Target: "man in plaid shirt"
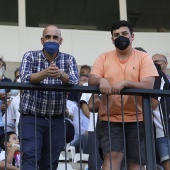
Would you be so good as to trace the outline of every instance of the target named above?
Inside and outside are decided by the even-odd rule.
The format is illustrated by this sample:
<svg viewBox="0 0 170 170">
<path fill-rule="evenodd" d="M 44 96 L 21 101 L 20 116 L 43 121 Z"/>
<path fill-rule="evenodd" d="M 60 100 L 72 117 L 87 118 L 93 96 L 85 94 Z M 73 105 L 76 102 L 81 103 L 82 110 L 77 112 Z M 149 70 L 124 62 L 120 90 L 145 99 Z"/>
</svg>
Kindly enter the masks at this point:
<svg viewBox="0 0 170 170">
<path fill-rule="evenodd" d="M 52 169 L 57 170 L 59 156 L 64 147 L 64 120 L 63 115 L 65 111 L 63 105 L 67 102 L 63 100 L 63 92 L 51 91 L 25 90 L 23 90 L 21 97 L 21 104 L 20 111 L 22 115 L 22 120 L 21 125 L 22 129 L 21 133 L 22 139 L 21 138 L 23 156 L 22 157 L 22 169 L 27 170 L 34 170 L 38 167 L 35 166 L 38 164 L 39 170 L 45 170 L 50 169 L 50 157 L 52 164 Z M 62 85 L 63 84 L 78 84 L 78 71 L 76 61 L 74 57 L 68 54 L 62 53 L 59 50 L 59 48 L 62 43 L 61 32 L 59 28 L 53 25 L 48 25 L 43 31 L 41 42 L 43 46 L 42 50 L 26 52 L 23 58 L 21 66 L 20 73 L 21 82 L 27 83 L 50 84 Z M 50 144 L 51 146 L 52 153 L 50 153 Z M 37 151 L 37 161 L 35 155 L 35 154 Z M 49 115 L 51 115 L 51 120 L 49 120 Z M 35 122 L 35 114 L 36 116 L 36 125 Z"/>
</svg>

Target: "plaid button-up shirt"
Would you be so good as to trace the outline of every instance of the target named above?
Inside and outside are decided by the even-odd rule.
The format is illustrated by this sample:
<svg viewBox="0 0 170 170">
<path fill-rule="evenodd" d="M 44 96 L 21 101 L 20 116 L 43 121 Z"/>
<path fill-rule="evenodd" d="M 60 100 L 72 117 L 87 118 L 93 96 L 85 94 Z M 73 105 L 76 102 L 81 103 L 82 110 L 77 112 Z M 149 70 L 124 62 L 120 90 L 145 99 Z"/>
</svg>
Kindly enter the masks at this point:
<svg viewBox="0 0 170 170">
<path fill-rule="evenodd" d="M 63 103 L 67 101 L 63 101 L 63 92 L 49 91 L 27 90 L 23 90 L 21 97 L 21 105 L 20 110 L 22 114 L 27 114 L 41 116 L 47 116 L 50 114 L 53 116 L 59 115 L 63 114 L 64 110 L 63 109 Z M 36 73 L 43 70 L 48 68 L 51 64 L 49 60 L 44 56 L 43 50 L 38 50 L 40 51 L 30 51 L 26 53 L 23 57 L 23 58 L 20 70 L 20 74 L 21 82 L 28 83 L 30 83 L 30 77 L 32 73 Z M 63 53 L 59 52 L 53 63 L 63 71 L 68 74 L 69 78 L 69 84 L 78 84 L 78 71 L 76 61 L 74 57 L 68 54 Z M 46 78 L 39 83 L 42 84 L 51 84 L 62 85 L 62 81 L 58 78 L 54 78 L 48 77 Z"/>
</svg>

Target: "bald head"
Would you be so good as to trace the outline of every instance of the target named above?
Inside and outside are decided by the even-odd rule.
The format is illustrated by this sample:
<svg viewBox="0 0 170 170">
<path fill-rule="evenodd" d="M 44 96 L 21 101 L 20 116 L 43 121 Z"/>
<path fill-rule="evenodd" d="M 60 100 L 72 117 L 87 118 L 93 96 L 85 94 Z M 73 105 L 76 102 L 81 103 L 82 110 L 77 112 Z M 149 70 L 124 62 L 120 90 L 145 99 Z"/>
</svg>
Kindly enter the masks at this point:
<svg viewBox="0 0 170 170">
<path fill-rule="evenodd" d="M 42 34 L 42 36 L 43 38 L 46 33 L 47 32 L 51 30 L 56 30 L 59 34 L 61 38 L 61 32 L 59 28 L 57 26 L 53 25 L 49 25 L 45 27 Z"/>
<path fill-rule="evenodd" d="M 154 54 L 152 57 L 153 61 L 156 60 L 163 60 L 167 61 L 167 60 L 166 56 L 165 56 L 161 54 Z"/>
<path fill-rule="evenodd" d="M 49 25 L 45 27 L 43 31 L 41 40 L 41 44 L 44 45 L 45 42 L 55 42 L 59 44 L 60 46 L 62 43 L 63 39 L 61 37 L 61 32 L 59 28 L 57 26 L 53 25 Z"/>
<path fill-rule="evenodd" d="M 153 62 L 160 65 L 161 67 L 161 72 L 162 70 L 165 74 L 166 72 L 167 66 L 168 64 L 166 56 L 165 56 L 161 54 L 156 54 L 152 56 L 152 58 Z"/>
</svg>

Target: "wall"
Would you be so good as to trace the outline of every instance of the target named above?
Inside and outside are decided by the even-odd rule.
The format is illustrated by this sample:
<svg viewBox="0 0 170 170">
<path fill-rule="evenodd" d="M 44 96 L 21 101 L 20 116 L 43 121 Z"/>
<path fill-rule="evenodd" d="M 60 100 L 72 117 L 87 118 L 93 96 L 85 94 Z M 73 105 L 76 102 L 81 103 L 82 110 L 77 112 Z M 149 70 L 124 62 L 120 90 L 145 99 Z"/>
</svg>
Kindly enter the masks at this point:
<svg viewBox="0 0 170 170">
<path fill-rule="evenodd" d="M 60 51 L 72 54 L 76 58 L 78 66 L 85 64 L 92 65 L 97 56 L 103 52 L 114 49 L 114 46 L 111 41 L 111 36 L 110 32 L 100 31 L 95 31 L 73 30 L 67 30 L 62 29 L 63 44 L 61 46 Z M 18 66 L 22 59 L 24 53 L 29 50 L 37 50 L 42 48 L 40 41 L 41 35 L 42 37 L 42 32 L 43 28 L 33 28 L 29 27 L 23 28 L 7 26 L 0 26 L 0 35 L 1 39 L 0 44 L 0 56 L 3 55 L 4 59 L 7 63 L 7 69 L 6 74 L 11 76 L 11 72 L 13 72 L 16 67 L 14 66 Z M 166 32 L 160 33 L 143 33 L 137 32 L 133 34 L 135 34 L 135 38 L 133 42 L 133 47 L 143 47 L 151 56 L 156 53 L 161 53 L 167 56 L 169 63 L 168 67 L 170 68 L 170 52 L 169 48 L 170 42 L 170 33 Z M 8 66 L 9 63 L 9 68 Z"/>
</svg>

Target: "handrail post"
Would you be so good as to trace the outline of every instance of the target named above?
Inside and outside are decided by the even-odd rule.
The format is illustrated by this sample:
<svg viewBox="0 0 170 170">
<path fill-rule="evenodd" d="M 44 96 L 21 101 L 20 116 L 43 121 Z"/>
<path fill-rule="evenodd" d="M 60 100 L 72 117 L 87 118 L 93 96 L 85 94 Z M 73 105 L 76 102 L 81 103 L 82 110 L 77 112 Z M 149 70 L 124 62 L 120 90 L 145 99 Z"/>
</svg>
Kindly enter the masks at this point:
<svg viewBox="0 0 170 170">
<path fill-rule="evenodd" d="M 143 96 L 142 95 L 143 107 L 144 118 L 145 130 L 145 141 L 146 157 L 146 166 L 147 170 L 155 170 L 156 168 L 156 162 L 155 145 L 153 125 L 152 113 L 151 106 L 150 97 L 149 95 L 145 96 L 147 95 Z"/>
</svg>

